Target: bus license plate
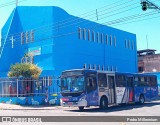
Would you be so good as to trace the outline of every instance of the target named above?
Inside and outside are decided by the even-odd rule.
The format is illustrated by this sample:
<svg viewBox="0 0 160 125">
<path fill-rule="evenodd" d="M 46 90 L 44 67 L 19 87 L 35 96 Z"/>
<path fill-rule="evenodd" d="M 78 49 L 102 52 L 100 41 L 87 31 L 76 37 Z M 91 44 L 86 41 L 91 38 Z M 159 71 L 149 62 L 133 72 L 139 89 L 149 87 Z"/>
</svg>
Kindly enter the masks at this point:
<svg viewBox="0 0 160 125">
<path fill-rule="evenodd" d="M 70 106 L 73 105 L 73 102 L 68 102 L 69 107 Z"/>
</svg>

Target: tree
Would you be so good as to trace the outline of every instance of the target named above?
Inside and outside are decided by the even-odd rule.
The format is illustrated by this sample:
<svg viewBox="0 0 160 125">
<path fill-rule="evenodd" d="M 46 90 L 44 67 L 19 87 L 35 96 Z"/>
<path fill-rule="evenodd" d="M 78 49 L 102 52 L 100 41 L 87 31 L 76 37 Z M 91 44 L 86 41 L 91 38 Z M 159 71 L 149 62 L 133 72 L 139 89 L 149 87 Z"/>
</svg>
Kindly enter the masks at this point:
<svg viewBox="0 0 160 125">
<path fill-rule="evenodd" d="M 18 77 L 29 78 L 33 78 L 37 79 L 41 73 L 42 72 L 41 68 L 36 65 L 29 63 L 17 63 L 13 65 L 11 65 L 10 70 L 8 73 L 8 77 Z"/>
</svg>

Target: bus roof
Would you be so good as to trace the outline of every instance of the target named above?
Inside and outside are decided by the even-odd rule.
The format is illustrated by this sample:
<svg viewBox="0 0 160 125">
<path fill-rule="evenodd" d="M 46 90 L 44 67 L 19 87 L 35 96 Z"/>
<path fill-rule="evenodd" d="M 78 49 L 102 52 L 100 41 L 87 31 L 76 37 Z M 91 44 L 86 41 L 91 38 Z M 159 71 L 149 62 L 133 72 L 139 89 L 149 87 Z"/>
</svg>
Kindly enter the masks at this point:
<svg viewBox="0 0 160 125">
<path fill-rule="evenodd" d="M 122 72 L 108 71 L 99 70 L 91 69 L 69 69 L 71 70 L 66 70 L 61 73 L 69 72 L 78 71 L 83 71 L 90 72 L 88 71 L 92 72 L 91 71 L 99 73 L 103 73 L 114 74 L 119 74 L 132 75 L 137 76 L 135 75 L 142 76 L 157 76 L 155 74 L 143 73 L 136 73 Z"/>
</svg>

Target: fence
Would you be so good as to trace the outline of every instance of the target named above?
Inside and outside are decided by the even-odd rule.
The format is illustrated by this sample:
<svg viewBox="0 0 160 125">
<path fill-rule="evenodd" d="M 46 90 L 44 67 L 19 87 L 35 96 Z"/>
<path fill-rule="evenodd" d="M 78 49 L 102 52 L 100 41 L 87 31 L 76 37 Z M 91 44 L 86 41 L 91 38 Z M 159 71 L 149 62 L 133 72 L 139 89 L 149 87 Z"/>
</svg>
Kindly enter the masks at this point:
<svg viewBox="0 0 160 125">
<path fill-rule="evenodd" d="M 8 102 L 6 103 L 22 104 L 34 104 L 36 103 L 37 105 L 42 104 L 59 104 L 59 90 L 60 90 L 57 84 L 57 83 L 59 80 L 58 79 L 54 79 L 51 77 L 41 77 L 43 78 L 35 79 L 0 79 L 0 102 L 4 103 Z"/>
</svg>

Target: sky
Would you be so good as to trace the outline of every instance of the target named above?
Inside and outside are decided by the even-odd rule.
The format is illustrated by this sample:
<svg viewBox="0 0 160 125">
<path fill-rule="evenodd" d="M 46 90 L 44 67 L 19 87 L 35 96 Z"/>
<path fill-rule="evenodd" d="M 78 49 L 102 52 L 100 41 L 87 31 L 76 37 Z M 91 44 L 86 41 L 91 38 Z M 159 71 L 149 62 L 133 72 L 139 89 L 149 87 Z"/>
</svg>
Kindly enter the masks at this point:
<svg viewBox="0 0 160 125">
<path fill-rule="evenodd" d="M 63 9 L 68 13 L 71 15 L 77 16 L 83 18 L 113 27 L 118 29 L 136 34 L 137 40 L 137 48 L 138 50 L 147 49 L 156 49 L 158 54 L 159 52 L 160 54 L 160 37 L 159 39 L 160 33 L 160 10 L 156 9 L 147 9 L 146 11 L 142 11 L 140 3 L 140 0 L 19 0 L 18 6 L 57 6 Z M 0 28 L 1 30 L 3 26 L 11 13 L 16 6 L 16 0 L 0 0 Z M 158 6 L 160 6 L 160 0 L 148 0 L 154 3 Z M 114 23 L 118 21 L 120 23 Z M 98 16 L 98 21 L 97 19 Z"/>
</svg>

